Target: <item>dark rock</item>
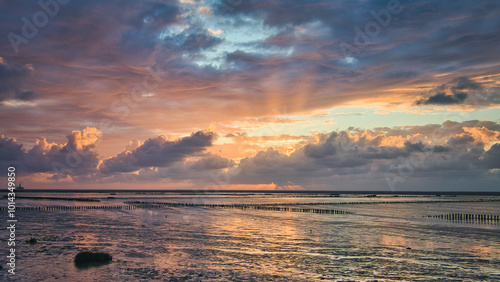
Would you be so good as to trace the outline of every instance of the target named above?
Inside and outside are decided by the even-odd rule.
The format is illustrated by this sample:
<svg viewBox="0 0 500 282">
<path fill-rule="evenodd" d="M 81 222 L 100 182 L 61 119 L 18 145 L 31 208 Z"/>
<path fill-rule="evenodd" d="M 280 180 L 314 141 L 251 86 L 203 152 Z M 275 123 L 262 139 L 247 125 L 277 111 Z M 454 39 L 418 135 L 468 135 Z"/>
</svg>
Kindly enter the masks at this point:
<svg viewBox="0 0 500 282">
<path fill-rule="evenodd" d="M 112 261 L 112 256 L 106 253 L 84 251 L 77 254 L 74 259 L 74 262 L 77 267 L 82 267 L 98 265 L 105 264 L 111 261 Z"/>
<path fill-rule="evenodd" d="M 35 238 L 29 238 L 31 239 L 24 241 L 27 243 L 33 245 L 31 244 L 36 244 L 37 243 L 37 239 Z"/>
</svg>

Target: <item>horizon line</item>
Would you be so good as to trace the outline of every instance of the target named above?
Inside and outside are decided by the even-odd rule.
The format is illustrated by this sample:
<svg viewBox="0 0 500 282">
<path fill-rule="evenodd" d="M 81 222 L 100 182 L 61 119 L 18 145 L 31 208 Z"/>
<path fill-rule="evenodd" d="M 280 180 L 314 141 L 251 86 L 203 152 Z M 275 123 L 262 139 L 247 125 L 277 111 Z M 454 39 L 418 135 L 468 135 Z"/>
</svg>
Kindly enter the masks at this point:
<svg viewBox="0 0 500 282">
<path fill-rule="evenodd" d="M 185 193 L 196 194 L 211 193 L 209 194 L 218 193 L 271 193 L 284 194 L 288 193 L 293 194 L 333 194 L 331 195 L 340 194 L 381 194 L 388 195 L 392 194 L 399 195 L 481 195 L 500 196 L 500 191 L 395 191 L 373 190 L 369 191 L 365 190 L 352 190 L 354 191 L 346 190 L 206 190 L 184 189 L 25 189 L 21 190 L 16 190 L 16 192 L 75 192 L 88 193 L 92 192 L 99 193 L 122 192 L 133 192 L 137 193 L 140 192 L 151 193 L 155 192 L 164 193 Z"/>
</svg>

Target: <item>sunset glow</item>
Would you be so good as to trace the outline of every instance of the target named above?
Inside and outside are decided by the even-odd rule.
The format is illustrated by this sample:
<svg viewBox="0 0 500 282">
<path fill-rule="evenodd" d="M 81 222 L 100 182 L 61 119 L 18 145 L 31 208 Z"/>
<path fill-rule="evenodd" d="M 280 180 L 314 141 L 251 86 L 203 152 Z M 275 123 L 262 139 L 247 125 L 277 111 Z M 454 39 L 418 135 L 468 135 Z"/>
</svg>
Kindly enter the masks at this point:
<svg viewBox="0 0 500 282">
<path fill-rule="evenodd" d="M 5 170 L 13 164 L 25 187 L 32 189 L 263 189 L 429 191 L 498 191 L 500 159 L 500 4 L 496 1 L 346 1 L 282 1 L 149 0 L 139 1 L 53 1 L 57 6 L 44 7 L 34 1 L 1 1 L 0 6 L 0 163 Z"/>
</svg>

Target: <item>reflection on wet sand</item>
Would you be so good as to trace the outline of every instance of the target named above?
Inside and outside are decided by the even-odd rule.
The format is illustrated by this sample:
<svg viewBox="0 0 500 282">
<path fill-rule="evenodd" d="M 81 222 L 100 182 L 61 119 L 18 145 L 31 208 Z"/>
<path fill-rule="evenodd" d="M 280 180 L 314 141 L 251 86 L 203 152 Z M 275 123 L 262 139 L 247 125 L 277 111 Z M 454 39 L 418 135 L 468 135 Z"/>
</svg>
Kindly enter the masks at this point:
<svg viewBox="0 0 500 282">
<path fill-rule="evenodd" d="M 106 209 L 51 211 L 18 211 L 31 232 L 20 233 L 20 239 L 34 235 L 41 239 L 36 245 L 24 245 L 19 251 L 23 262 L 19 270 L 19 280 L 113 281 L 136 280 L 206 281 L 277 280 L 295 281 L 388 279 L 393 280 L 448 280 L 458 278 L 468 280 L 500 279 L 499 264 L 500 243 L 498 239 L 499 225 L 460 224 L 423 217 L 437 212 L 450 213 L 465 209 L 491 213 L 499 210 L 499 202 L 469 203 L 424 204 L 341 205 L 345 209 L 355 214 L 326 214 L 247 209 L 215 209 L 203 207 L 160 207 L 129 210 L 119 209 Z M 75 254 L 83 250 L 103 251 L 113 255 L 113 263 L 83 270 L 75 268 L 72 262 Z M 102 205 L 124 205 L 118 192 L 115 199 L 101 199 Z M 236 199 L 230 197 L 216 200 L 225 204 L 233 203 Z M 260 203 L 264 200 L 254 196 L 245 202 Z M 279 198 L 293 205 L 298 198 Z M 47 260 L 56 261 L 57 267 L 47 268 Z M 312 199 L 300 198 L 303 203 Z M 358 199 L 346 199 L 354 202 Z"/>
</svg>

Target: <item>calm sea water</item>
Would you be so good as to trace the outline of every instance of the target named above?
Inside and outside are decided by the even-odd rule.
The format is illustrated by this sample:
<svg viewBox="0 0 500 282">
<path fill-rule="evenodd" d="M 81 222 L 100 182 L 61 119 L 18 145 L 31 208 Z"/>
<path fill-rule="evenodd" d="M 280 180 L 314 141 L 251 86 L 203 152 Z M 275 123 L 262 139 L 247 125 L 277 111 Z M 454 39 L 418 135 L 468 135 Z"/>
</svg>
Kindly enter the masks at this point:
<svg viewBox="0 0 500 282">
<path fill-rule="evenodd" d="M 26 193 L 22 196 L 41 197 L 94 198 L 100 202 L 83 202 L 40 199 L 17 199 L 17 206 L 45 207 L 50 206 L 99 206 L 124 205 L 129 201 L 197 204 L 203 206 L 177 207 L 148 207 L 131 210 L 121 209 L 56 210 L 17 211 L 16 275 L 8 277 L 4 258 L 0 272 L 0 280 L 25 281 L 270 281 L 368 280 L 389 281 L 469 280 L 476 281 L 500 281 L 500 223 L 454 222 L 424 216 L 453 213 L 500 214 L 500 202 L 456 202 L 361 204 L 340 204 L 345 202 L 452 201 L 479 199 L 498 199 L 498 197 L 472 196 L 442 197 L 429 196 L 405 197 L 381 196 L 370 198 L 360 195 L 346 195 L 334 198 L 323 195 L 253 194 L 217 194 L 203 195 L 118 192 L 112 195 L 108 193 Z M 347 211 L 354 214 L 319 214 L 321 213 L 205 207 L 210 204 L 279 204 L 283 207 Z M 83 250 L 107 252 L 113 256 L 113 261 L 106 265 L 78 268 L 73 263 L 74 255 Z M 3 258 L 7 255 L 7 233 L 5 229 L 0 232 Z M 39 243 L 31 245 L 23 242 L 33 236 Z M 332 203 L 328 205 L 303 205 L 308 203 Z M 2 211 L 2 218 L 6 219 L 6 211 Z"/>
</svg>

